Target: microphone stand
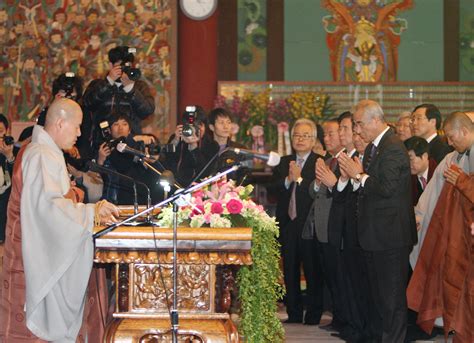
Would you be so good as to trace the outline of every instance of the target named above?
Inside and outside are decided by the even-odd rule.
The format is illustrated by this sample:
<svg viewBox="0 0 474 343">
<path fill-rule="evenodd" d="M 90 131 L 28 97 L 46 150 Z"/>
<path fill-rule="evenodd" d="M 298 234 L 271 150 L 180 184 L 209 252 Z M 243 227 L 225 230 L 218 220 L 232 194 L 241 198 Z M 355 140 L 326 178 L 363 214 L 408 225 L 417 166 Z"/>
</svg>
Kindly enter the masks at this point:
<svg viewBox="0 0 474 343">
<path fill-rule="evenodd" d="M 202 188 L 207 185 L 239 169 L 240 165 L 234 165 L 228 169 L 193 186 L 188 187 L 182 191 L 174 194 L 169 198 L 144 210 L 139 213 L 133 215 L 120 222 L 110 225 L 94 234 L 93 233 L 94 245 L 96 239 L 114 230 L 118 227 L 138 217 L 149 213 L 155 209 L 162 207 L 170 203 L 173 203 L 173 300 L 172 309 L 170 314 L 170 318 L 172 326 L 172 342 L 177 343 L 178 330 L 179 326 L 179 316 L 177 306 L 177 272 L 178 274 L 177 265 L 177 228 L 178 202 L 180 198 Z"/>
</svg>

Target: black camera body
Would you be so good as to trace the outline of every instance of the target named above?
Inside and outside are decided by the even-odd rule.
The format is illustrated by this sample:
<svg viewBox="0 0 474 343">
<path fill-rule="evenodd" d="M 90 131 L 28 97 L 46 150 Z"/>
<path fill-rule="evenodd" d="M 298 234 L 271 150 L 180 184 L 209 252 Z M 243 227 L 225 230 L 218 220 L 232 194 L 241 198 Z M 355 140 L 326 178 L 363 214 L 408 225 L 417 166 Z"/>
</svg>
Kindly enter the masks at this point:
<svg viewBox="0 0 474 343">
<path fill-rule="evenodd" d="M 154 143 L 146 144 L 145 145 L 143 141 L 138 141 L 137 143 L 136 141 L 137 149 L 141 151 L 146 152 L 150 155 L 157 155 L 161 153 L 173 153 L 176 151 L 176 147 L 172 144 L 160 144 Z"/>
<path fill-rule="evenodd" d="M 63 86 L 65 93 L 65 98 L 72 99 L 74 100 L 75 96 L 74 98 L 73 94 L 75 83 L 75 74 L 71 72 L 66 72 L 65 75 Z"/>
<path fill-rule="evenodd" d="M 122 71 L 123 73 L 127 74 L 127 75 L 131 81 L 136 81 L 141 77 L 141 73 L 140 69 L 136 68 L 133 67 L 131 62 L 123 62 L 121 63 Z"/>
<path fill-rule="evenodd" d="M 7 145 L 13 145 L 14 143 L 14 138 L 11 136 L 5 136 L 4 135 L 3 140 L 6 146 Z"/>
<path fill-rule="evenodd" d="M 105 142 L 107 145 L 111 150 L 115 149 L 118 143 L 123 142 L 125 141 L 126 137 L 120 137 L 116 139 L 113 138 L 111 132 L 110 126 L 108 121 L 103 121 L 99 123 L 100 131 L 100 145 Z"/>
<path fill-rule="evenodd" d="M 190 137 L 194 135 L 198 136 L 199 138 L 199 132 L 200 128 L 196 121 L 197 115 L 197 111 L 196 106 L 186 106 L 185 112 L 183 114 L 182 122 L 183 126 L 182 131 L 182 135 L 185 137 Z"/>
</svg>

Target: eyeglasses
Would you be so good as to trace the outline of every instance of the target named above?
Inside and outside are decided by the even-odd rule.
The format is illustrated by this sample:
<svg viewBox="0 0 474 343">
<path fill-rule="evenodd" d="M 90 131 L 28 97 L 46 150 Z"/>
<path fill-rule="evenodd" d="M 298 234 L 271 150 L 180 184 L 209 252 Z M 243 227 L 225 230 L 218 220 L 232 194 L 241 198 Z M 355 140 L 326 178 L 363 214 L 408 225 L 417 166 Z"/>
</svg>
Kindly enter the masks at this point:
<svg viewBox="0 0 474 343">
<path fill-rule="evenodd" d="M 292 135 L 293 139 L 298 140 L 308 140 L 313 138 L 314 137 L 313 135 L 303 134 L 304 135 L 298 134 L 294 134 Z"/>
</svg>

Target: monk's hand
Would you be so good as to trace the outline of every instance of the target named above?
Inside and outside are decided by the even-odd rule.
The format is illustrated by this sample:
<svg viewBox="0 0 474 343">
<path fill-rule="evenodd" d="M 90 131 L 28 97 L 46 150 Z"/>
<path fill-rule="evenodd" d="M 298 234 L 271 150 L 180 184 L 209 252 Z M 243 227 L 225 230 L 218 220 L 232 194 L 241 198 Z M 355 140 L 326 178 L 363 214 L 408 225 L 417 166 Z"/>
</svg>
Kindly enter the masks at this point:
<svg viewBox="0 0 474 343">
<path fill-rule="evenodd" d="M 107 201 L 102 201 L 100 206 L 98 210 L 98 215 L 99 213 L 101 223 L 106 224 L 110 224 L 118 221 L 118 218 L 120 214 L 119 209 L 113 204 Z"/>
<path fill-rule="evenodd" d="M 417 231 L 420 231 L 421 227 L 421 220 L 420 216 L 416 215 L 415 217 L 416 223 L 416 227 Z"/>
<path fill-rule="evenodd" d="M 443 175 L 447 179 L 445 180 L 453 185 L 455 185 L 459 176 L 464 172 L 455 165 L 451 165 L 451 167 L 446 170 Z"/>
</svg>

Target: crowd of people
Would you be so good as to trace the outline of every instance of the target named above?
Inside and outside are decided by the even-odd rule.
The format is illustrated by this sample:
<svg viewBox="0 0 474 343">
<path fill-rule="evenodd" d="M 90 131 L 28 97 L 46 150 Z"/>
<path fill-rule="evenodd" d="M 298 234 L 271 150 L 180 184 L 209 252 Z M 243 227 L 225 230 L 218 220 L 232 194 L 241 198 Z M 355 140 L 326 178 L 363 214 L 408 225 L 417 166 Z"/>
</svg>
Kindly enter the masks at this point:
<svg viewBox="0 0 474 343">
<path fill-rule="evenodd" d="M 322 328 L 349 342 L 403 342 L 429 337 L 439 331 L 455 332 L 454 339 L 460 342 L 473 342 L 472 295 L 474 287 L 473 252 L 473 161 L 469 154 L 474 141 L 474 126 L 469 114 L 458 112 L 448 115 L 444 122 L 436 105 L 423 104 L 401 115 L 394 128 L 387 122 L 382 108 L 376 101 L 362 100 L 352 109 L 319 125 L 308 119 L 298 119 L 290 131 L 293 154 L 284 157 L 273 170 L 268 189 L 277 198 L 276 217 L 279 224 L 282 262 L 286 296 L 287 323 L 318 325 L 324 311 L 331 310 L 333 319 L 330 324 Z M 149 187 L 153 203 L 165 196 L 159 185 L 160 173 L 167 169 L 175 173 L 175 187 L 185 187 L 240 161 L 241 157 L 228 148 L 244 148 L 231 139 L 232 114 L 221 108 L 212 109 L 208 114 L 198 105 L 186 111 L 166 145 L 154 136 L 140 132 L 141 122 L 154 113 L 154 103 L 146 84 L 123 68 L 134 64 L 134 56 L 128 47 L 122 46 L 109 51 L 110 69 L 105 78 L 92 81 L 83 94 L 81 78 L 65 73 L 53 82 L 54 100 L 41 113 L 35 126 L 24 131 L 16 144 L 8 136 L 10 124 L 5 116 L 0 116 L 0 237 L 4 244 L 2 295 L 0 306 L 0 340 L 7 342 L 74 342 L 78 336 L 100 339 L 104 328 L 98 324 L 97 313 L 107 316 L 107 296 L 101 301 L 86 301 L 87 297 L 101 297 L 105 274 L 93 265 L 92 231 L 95 225 L 116 222 L 120 213 L 117 205 L 129 205 L 135 201 L 132 179 Z M 146 204 L 147 191 L 140 189 L 138 202 Z M 240 171 L 231 178 L 244 183 L 246 173 Z M 306 291 L 301 290 L 301 266 L 306 280 Z M 129 154 L 118 146 L 141 152 Z M 90 165 L 98 165 L 100 172 L 90 171 Z M 95 309 L 89 305 L 103 304 Z"/>
<path fill-rule="evenodd" d="M 444 122 L 437 107 L 432 104 L 421 104 L 408 113 L 403 113 L 394 127 L 389 124 L 380 105 L 373 100 L 362 100 L 352 110 L 322 124 L 325 155 L 313 152 L 318 138 L 315 123 L 305 119 L 296 120 L 291 131 L 293 154 L 283 157 L 279 165 L 273 169 L 273 187 L 278 195 L 276 215 L 279 225 L 288 318 L 286 322 L 318 326 L 324 310 L 332 311 L 332 323 L 321 328 L 348 342 L 408 342 L 454 332 L 454 342 L 473 342 L 472 296 L 474 288 L 473 250 L 474 244 L 473 179 L 474 165 L 469 153 L 474 142 L 474 126 L 470 113 L 456 112 L 448 115 Z M 301 288 L 301 269 L 306 281 L 305 293 Z"/>
</svg>

